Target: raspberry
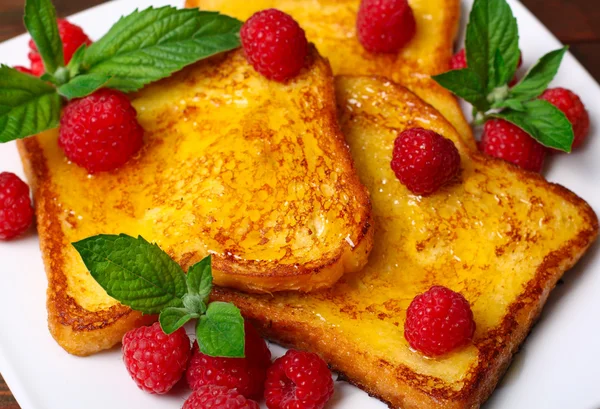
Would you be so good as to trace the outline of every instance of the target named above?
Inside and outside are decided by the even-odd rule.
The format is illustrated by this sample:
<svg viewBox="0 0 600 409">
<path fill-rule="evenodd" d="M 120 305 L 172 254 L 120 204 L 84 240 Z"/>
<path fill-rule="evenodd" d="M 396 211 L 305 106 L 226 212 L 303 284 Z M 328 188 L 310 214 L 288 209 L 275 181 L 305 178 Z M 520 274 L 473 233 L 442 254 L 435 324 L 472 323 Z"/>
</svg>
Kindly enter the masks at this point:
<svg viewBox="0 0 600 409">
<path fill-rule="evenodd" d="M 548 89 L 542 94 L 540 98 L 545 100 L 554 105 L 564 113 L 572 124 L 574 132 L 574 141 L 572 147 L 574 149 L 580 146 L 584 141 L 589 133 L 590 121 L 589 115 L 582 102 L 576 94 L 569 90 L 562 88 L 554 88 L 552 89 Z"/>
<path fill-rule="evenodd" d="M 359 40 L 366 50 L 375 53 L 392 53 L 397 52 L 405 46 L 414 36 L 416 32 L 416 21 L 412 10 L 407 0 L 362 0 L 359 9 L 357 17 L 357 31 Z"/>
<path fill-rule="evenodd" d="M 127 162 L 141 147 L 143 143 L 143 130 L 137 121 L 136 112 L 126 95 L 116 90 L 102 89 L 86 97 L 71 101 L 64 110 L 60 123 L 59 144 L 69 159 L 78 165 L 84 167 L 91 173 L 114 170 Z"/>
<path fill-rule="evenodd" d="M 34 75 L 33 71 L 30 69 L 26 67 L 22 66 L 15 66 L 14 69 L 22 73 L 28 74 L 30 75 Z"/>
<path fill-rule="evenodd" d="M 245 358 L 223 358 L 211 357 L 201 353 L 198 346 L 194 343 L 194 351 L 186 375 L 189 386 L 194 390 L 206 385 L 218 385 L 237 390 L 242 395 L 249 398 L 259 399 L 262 397 L 267 370 L 271 363 L 271 354 L 265 342 L 251 324 L 245 323 Z"/>
<path fill-rule="evenodd" d="M 312 353 L 290 350 L 282 357 L 276 360 L 268 371 L 265 386 L 265 395 L 267 407 L 271 409 L 322 409 L 333 395 L 334 391 L 334 384 L 327 364 L 317 355 Z"/>
<path fill-rule="evenodd" d="M 467 68 L 466 56 L 466 52 L 464 48 L 463 48 L 454 55 L 451 60 L 451 69 L 454 70 L 458 70 Z"/>
<path fill-rule="evenodd" d="M 132 378 L 141 389 L 150 393 L 163 394 L 168 392 L 181 378 L 186 368 L 190 355 L 190 341 L 183 327 L 169 335 L 164 334 L 158 322 L 150 326 L 142 327 L 132 330 L 125 334 L 122 347 L 124 363 Z"/>
<path fill-rule="evenodd" d="M 268 79 L 283 82 L 298 75 L 304 65 L 308 50 L 308 43 L 304 31 L 292 17 L 287 14 L 275 9 L 268 9 L 256 13 L 248 19 L 242 27 L 240 32 L 241 40 L 247 60 L 257 71 Z"/>
<path fill-rule="evenodd" d="M 458 70 L 467 68 L 466 53 L 464 48 L 460 50 L 452 57 L 450 65 L 452 70 Z M 509 84 L 512 88 L 518 81 L 516 74 Z M 522 60 L 522 55 L 520 54 L 518 65 L 518 69 L 522 66 L 523 61 Z"/>
<path fill-rule="evenodd" d="M 65 64 L 68 64 L 76 50 L 83 44 L 90 45 L 92 42 L 80 27 L 62 19 L 57 19 L 59 34 L 63 44 L 63 49 Z M 42 59 L 33 40 L 30 40 L 29 45 L 30 50 L 29 54 L 29 58 L 31 62 L 31 69 L 35 76 L 41 76 L 45 71 Z"/>
<path fill-rule="evenodd" d="M 540 172 L 543 166 L 547 150 L 544 146 L 540 144 L 528 134 L 520 128 L 504 120 L 498 119 L 494 119 L 486 122 L 480 146 L 482 151 L 491 156 L 503 159 L 530 171 Z"/>
<path fill-rule="evenodd" d="M 398 179 L 413 193 L 419 195 L 430 195 L 457 175 L 460 168 L 460 156 L 453 142 L 432 131 L 419 128 L 413 128 L 404 131 L 397 137 L 394 144 L 393 155 L 391 166 Z"/>
<path fill-rule="evenodd" d="M 33 217 L 33 209 L 31 205 L 30 193 L 28 185 L 22 181 L 19 177 L 12 173 L 6 172 L 0 173 L 0 240 L 6 240 L 14 238 L 25 232 L 32 223 Z"/>
<path fill-rule="evenodd" d="M 462 295 L 442 286 L 433 286 L 426 292 L 415 297 L 408 308 L 405 326 L 405 337 L 412 348 L 428 356 L 440 356 L 466 344 L 472 339 L 475 329 L 475 324 L 469 303 Z"/>
<path fill-rule="evenodd" d="M 220 386 L 210 385 L 208 386 L 204 386 L 194 391 L 184 404 L 182 409 L 259 409 L 259 405 L 255 401 L 249 400 L 235 390 Z"/>
</svg>

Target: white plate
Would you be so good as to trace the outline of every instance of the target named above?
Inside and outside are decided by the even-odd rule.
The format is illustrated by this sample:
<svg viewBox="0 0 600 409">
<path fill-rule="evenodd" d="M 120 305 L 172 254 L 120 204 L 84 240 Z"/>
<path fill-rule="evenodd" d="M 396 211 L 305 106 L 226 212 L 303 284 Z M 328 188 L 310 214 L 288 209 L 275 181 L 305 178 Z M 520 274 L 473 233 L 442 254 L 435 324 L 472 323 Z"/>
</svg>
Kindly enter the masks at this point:
<svg viewBox="0 0 600 409">
<path fill-rule="evenodd" d="M 26 237 L 0 246 L 0 370 L 23 409 L 85 409 L 128 408 L 167 409 L 180 408 L 188 392 L 183 390 L 165 397 L 155 397 L 139 391 L 129 378 L 121 361 L 120 352 L 115 350 L 84 359 L 68 355 L 54 341 L 47 330 L 45 300 L 46 279 L 36 236 L 32 232 Z M 513 409 L 600 409 L 600 327 L 597 320 L 600 315 L 600 255 L 597 244 L 574 269 L 566 274 L 563 284 L 553 292 L 540 320 L 485 408 L 490 409 L 508 408 Z M 588 201 L 600 214 L 600 133 L 596 119 L 600 117 L 600 87 L 571 55 L 567 55 L 554 84 L 570 88 L 579 94 L 587 105 L 593 123 L 590 140 L 581 151 L 571 155 L 557 155 L 548 165 L 547 178 L 569 188 Z M 138 8 L 180 3 L 167 0 L 124 0 L 108 3 L 73 16 L 72 21 L 83 26 L 93 39 L 100 37 L 117 18 Z M 525 66 L 529 66 L 544 53 L 559 47 L 559 42 L 519 3 L 510 1 L 519 24 Z M 328 409 L 385 409 L 385 405 L 346 383 L 338 382 L 336 388 L 336 395 Z M 26 36 L 21 36 L 0 45 L 0 62 L 10 65 L 26 64 Z M 24 176 L 14 143 L 0 145 L 0 171 L 12 171 Z M 471 0 L 464 0 L 464 16 L 470 8 Z M 275 347 L 274 351 L 279 354 L 283 350 Z"/>
</svg>

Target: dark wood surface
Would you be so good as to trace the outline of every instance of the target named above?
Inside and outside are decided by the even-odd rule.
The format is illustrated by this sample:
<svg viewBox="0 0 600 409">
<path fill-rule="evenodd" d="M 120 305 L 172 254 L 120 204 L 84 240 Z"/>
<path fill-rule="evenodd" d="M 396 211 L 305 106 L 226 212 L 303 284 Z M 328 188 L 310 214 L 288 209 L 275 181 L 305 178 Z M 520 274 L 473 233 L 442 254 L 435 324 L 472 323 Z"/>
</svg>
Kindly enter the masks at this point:
<svg viewBox="0 0 600 409">
<path fill-rule="evenodd" d="M 521 0 L 562 42 L 571 45 L 571 51 L 596 79 L 600 81 L 600 17 L 600 2 L 593 0 Z M 24 32 L 22 21 L 24 0 L 0 0 L 0 42 Z M 59 16 L 64 17 L 104 2 L 106 0 L 54 0 Z M 0 377 L 0 409 L 20 409 L 1 376 Z"/>
</svg>

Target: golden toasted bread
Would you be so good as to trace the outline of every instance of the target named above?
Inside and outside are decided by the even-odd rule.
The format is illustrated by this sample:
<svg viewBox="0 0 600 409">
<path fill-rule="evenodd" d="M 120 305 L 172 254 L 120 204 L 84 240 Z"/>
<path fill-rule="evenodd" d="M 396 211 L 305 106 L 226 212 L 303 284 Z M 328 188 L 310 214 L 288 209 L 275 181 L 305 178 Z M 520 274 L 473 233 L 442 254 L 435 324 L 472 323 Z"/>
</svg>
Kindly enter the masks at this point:
<svg viewBox="0 0 600 409">
<path fill-rule="evenodd" d="M 272 296 L 256 296 L 220 288 L 214 293 L 216 299 L 234 302 L 268 337 L 282 344 L 316 352 L 350 381 L 394 408 L 411 409 L 477 409 L 492 392 L 518 347 L 528 333 L 557 281 L 582 255 L 598 235 L 598 219 L 588 204 L 566 189 L 505 162 L 486 157 L 467 149 L 458 133 L 436 110 L 405 89 L 383 79 L 360 77 L 339 77 L 336 82 L 340 121 L 353 155 L 359 176 L 371 192 L 375 230 L 375 245 L 368 264 L 361 272 L 346 275 L 331 289 L 311 294 L 283 293 Z M 463 294 L 471 303 L 477 328 L 472 344 L 440 358 L 429 359 L 410 349 L 403 334 L 406 309 L 413 298 L 433 285 L 442 285 Z M 393 143 L 399 132 L 412 127 L 431 129 L 454 141 L 461 154 L 461 174 L 454 182 L 428 197 L 413 196 L 396 178 L 390 167 Z"/>
<path fill-rule="evenodd" d="M 124 332 L 141 322 L 141 316 L 118 304 L 93 280 L 71 243 L 99 233 L 141 235 L 166 251 L 185 269 L 212 252 L 215 284 L 265 293 L 284 290 L 310 291 L 333 285 L 344 272 L 361 270 L 372 247 L 371 208 L 367 191 L 357 178 L 348 148 L 338 125 L 332 74 L 329 65 L 312 47 L 306 67 L 299 76 L 285 85 L 268 80 L 253 70 L 239 50 L 201 62 L 139 92 L 132 100 L 146 134 L 143 151 L 118 171 L 89 176 L 85 170 L 69 163 L 57 144 L 57 130 L 25 140 L 18 145 L 34 193 L 41 246 L 49 280 L 48 299 L 50 330 L 61 345 L 73 354 L 86 355 L 119 343 Z"/>
<path fill-rule="evenodd" d="M 366 51 L 359 42 L 356 36 L 356 15 L 361 0 L 186 0 L 186 6 L 218 11 L 245 20 L 257 11 L 269 8 L 277 8 L 293 16 L 305 31 L 309 40 L 315 44 L 321 54 L 329 59 L 335 75 L 384 75 L 405 86 L 432 105 L 448 119 L 459 132 L 468 146 L 475 147 L 471 129 L 463 114 L 455 97 L 429 77 L 448 70 L 454 41 L 458 28 L 460 13 L 460 0 L 409 0 L 417 22 L 416 36 L 399 54 L 376 54 Z"/>
</svg>

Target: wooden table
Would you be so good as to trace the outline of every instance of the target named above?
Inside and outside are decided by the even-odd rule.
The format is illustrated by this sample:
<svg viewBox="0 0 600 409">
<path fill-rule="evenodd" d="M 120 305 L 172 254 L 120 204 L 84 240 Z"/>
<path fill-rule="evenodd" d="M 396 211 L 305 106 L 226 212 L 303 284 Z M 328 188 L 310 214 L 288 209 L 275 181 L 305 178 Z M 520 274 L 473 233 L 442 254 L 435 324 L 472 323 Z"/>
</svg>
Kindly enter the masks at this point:
<svg viewBox="0 0 600 409">
<path fill-rule="evenodd" d="M 600 80 L 600 23 L 600 3 L 592 0 L 521 0 L 562 42 L 571 45 L 571 51 L 599 82 Z M 24 0 L 1 0 L 0 9 L 0 42 L 24 32 L 22 21 Z M 59 16 L 64 17 L 104 2 L 106 0 L 54 0 Z M 20 409 L 1 376 L 0 377 L 0 409 Z"/>
</svg>

